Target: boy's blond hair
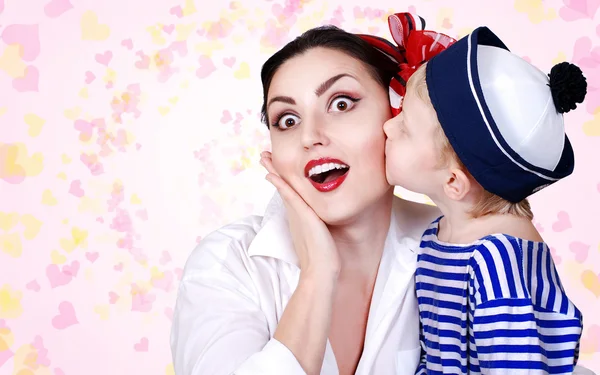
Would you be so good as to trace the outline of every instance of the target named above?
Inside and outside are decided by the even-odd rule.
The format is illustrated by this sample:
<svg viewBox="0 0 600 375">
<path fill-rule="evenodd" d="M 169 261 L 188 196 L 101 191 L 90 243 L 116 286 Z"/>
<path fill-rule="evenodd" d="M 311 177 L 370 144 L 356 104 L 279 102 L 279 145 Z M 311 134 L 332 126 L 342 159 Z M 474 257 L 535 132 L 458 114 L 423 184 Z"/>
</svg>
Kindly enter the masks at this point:
<svg viewBox="0 0 600 375">
<path fill-rule="evenodd" d="M 528 199 L 524 199 L 517 203 L 513 203 L 483 189 L 483 193 L 480 197 L 478 201 L 469 213 L 475 218 L 490 214 L 510 214 L 530 219 L 534 219 Z M 436 134 L 436 141 L 439 147 L 440 153 L 440 161 L 441 167 L 447 166 L 450 161 L 454 161 L 458 164 L 460 169 L 464 172 L 477 183 L 457 156 L 448 139 L 445 135 L 440 123 L 436 121 L 437 125 Z M 407 83 L 407 91 L 412 90 L 422 101 L 433 109 L 426 82 L 426 72 L 425 68 L 427 64 L 425 63 L 413 74 Z"/>
</svg>

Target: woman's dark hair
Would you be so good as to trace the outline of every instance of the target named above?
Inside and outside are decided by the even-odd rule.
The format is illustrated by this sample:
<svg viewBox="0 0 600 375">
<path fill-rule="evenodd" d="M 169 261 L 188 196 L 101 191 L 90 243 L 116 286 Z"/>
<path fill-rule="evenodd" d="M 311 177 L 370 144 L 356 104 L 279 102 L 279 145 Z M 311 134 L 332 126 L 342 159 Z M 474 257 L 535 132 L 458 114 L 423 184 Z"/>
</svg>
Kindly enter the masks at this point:
<svg viewBox="0 0 600 375">
<path fill-rule="evenodd" d="M 304 53 L 313 48 L 320 47 L 336 50 L 344 53 L 364 63 L 372 77 L 386 89 L 392 77 L 396 72 L 398 66 L 387 57 L 358 36 L 330 25 L 318 27 L 309 30 L 286 45 L 267 60 L 264 64 L 261 71 L 261 77 L 263 88 L 263 103 L 261 111 L 262 122 L 270 126 L 266 109 L 268 93 L 272 79 L 276 72 L 287 60 Z"/>
</svg>

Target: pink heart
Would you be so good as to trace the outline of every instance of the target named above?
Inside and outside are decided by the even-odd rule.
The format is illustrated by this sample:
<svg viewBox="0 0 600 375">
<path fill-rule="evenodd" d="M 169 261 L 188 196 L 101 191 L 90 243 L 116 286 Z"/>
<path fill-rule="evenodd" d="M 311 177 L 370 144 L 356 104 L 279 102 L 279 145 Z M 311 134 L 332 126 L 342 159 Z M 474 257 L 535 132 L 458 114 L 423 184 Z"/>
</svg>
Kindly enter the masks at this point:
<svg viewBox="0 0 600 375">
<path fill-rule="evenodd" d="M 575 258 L 577 262 L 582 263 L 587 259 L 590 246 L 585 244 L 578 241 L 574 241 L 576 242 L 573 242 L 569 245 L 570 251 L 574 253 L 575 254 Z"/>
<path fill-rule="evenodd" d="M 232 120 L 232 117 L 229 111 L 228 110 L 224 110 L 223 113 L 222 118 L 221 116 L 220 122 L 224 124 Z"/>
<path fill-rule="evenodd" d="M 87 252 L 86 254 L 86 258 L 92 263 L 94 263 L 97 259 L 99 255 L 99 253 L 97 252 Z"/>
<path fill-rule="evenodd" d="M 109 291 L 109 300 L 110 304 L 115 304 L 118 300 L 120 297 L 116 293 L 111 291 L 110 293 Z"/>
<path fill-rule="evenodd" d="M 174 314 L 173 308 L 167 307 L 164 312 L 164 313 L 169 320 L 172 321 L 173 317 L 173 312 Z"/>
<path fill-rule="evenodd" d="M 72 265 L 67 265 L 63 266 L 62 272 L 67 275 L 68 275 L 72 277 L 76 277 L 79 269 L 80 265 L 78 261 L 74 261 L 70 264 Z"/>
<path fill-rule="evenodd" d="M 136 54 L 139 58 L 140 56 L 140 60 L 135 63 L 135 66 L 139 69 L 146 69 L 149 67 L 150 63 L 150 58 L 143 53 L 142 51 L 138 51 Z"/>
<path fill-rule="evenodd" d="M 51 288 L 54 288 L 68 284 L 72 280 L 72 276 L 60 271 L 58 266 L 54 264 L 50 264 L 46 269 L 46 275 L 50 283 Z"/>
<path fill-rule="evenodd" d="M 51 18 L 56 18 L 58 17 L 73 7 L 69 0 L 52 0 L 44 7 L 44 11 L 47 16 Z"/>
<path fill-rule="evenodd" d="M 123 263 L 120 263 L 118 264 L 113 267 L 115 269 L 113 270 L 119 271 L 119 272 L 123 270 Z"/>
<path fill-rule="evenodd" d="M 0 12 L 1 14 L 4 10 L 4 0 L 0 0 Z M 2 365 L 1 361 L 0 363 L 0 367 Z"/>
<path fill-rule="evenodd" d="M 183 272 L 183 269 L 179 268 L 175 268 L 177 269 L 174 269 L 174 272 L 177 277 L 179 281 L 181 281 Z"/>
<path fill-rule="evenodd" d="M 232 67 L 234 64 L 236 60 L 236 58 L 234 57 L 230 57 L 228 58 L 224 58 L 223 61 L 224 65 L 229 66 L 227 67 Z"/>
<path fill-rule="evenodd" d="M 534 221 L 534 225 L 537 230 L 541 233 L 544 232 L 544 228 L 541 223 Z"/>
<path fill-rule="evenodd" d="M 121 42 L 121 45 L 125 47 L 130 50 L 134 49 L 133 48 L 133 43 L 131 39 L 126 39 Z"/>
<path fill-rule="evenodd" d="M 167 34 L 171 34 L 173 31 L 175 27 L 172 23 L 171 25 L 164 25 L 163 27 L 163 31 L 167 33 Z"/>
<path fill-rule="evenodd" d="M 13 357 L 14 353 L 8 349 L 5 350 L 1 351 L 0 352 L 0 368 L 11 358 Z M 2 12 L 2 8 L 3 4 L 2 5 L 2 0 L 0 0 L 0 13 Z"/>
<path fill-rule="evenodd" d="M 95 60 L 99 63 L 103 65 L 108 66 L 113 56 L 112 52 L 111 51 L 107 51 L 102 54 L 96 54 L 95 56 Z"/>
<path fill-rule="evenodd" d="M 183 14 L 182 13 L 182 8 L 180 6 L 176 6 L 170 9 L 170 14 L 177 16 L 179 18 L 181 18 Z"/>
<path fill-rule="evenodd" d="M 451 29 L 453 26 L 449 18 L 444 18 L 442 23 L 442 27 L 447 29 Z"/>
<path fill-rule="evenodd" d="M 167 251 L 163 251 L 161 257 L 159 261 L 161 265 L 164 265 L 171 261 L 171 257 L 169 252 Z"/>
<path fill-rule="evenodd" d="M 206 30 L 204 29 L 199 29 L 195 32 L 200 36 L 204 36 L 206 32 Z"/>
<path fill-rule="evenodd" d="M 27 66 L 24 77 L 13 79 L 12 85 L 14 89 L 20 92 L 38 91 L 39 73 L 37 69 L 33 66 Z"/>
<path fill-rule="evenodd" d="M 156 296 L 152 294 L 145 294 L 140 292 L 132 296 L 132 307 L 131 311 L 148 312 L 152 310 L 153 304 L 156 298 Z"/>
<path fill-rule="evenodd" d="M 598 183 L 597 186 L 597 190 L 600 194 L 600 183 Z"/>
<path fill-rule="evenodd" d="M 59 315 L 55 316 L 52 320 L 52 325 L 57 329 L 64 329 L 75 324 L 79 323 L 76 317 L 75 309 L 71 303 L 66 301 L 62 301 L 59 306 Z"/>
<path fill-rule="evenodd" d="M 144 337 L 144 338 L 141 339 L 140 342 L 135 344 L 134 346 L 134 350 L 138 352 L 147 352 L 149 343 L 148 339 Z"/>
<path fill-rule="evenodd" d="M 81 181 L 79 180 L 75 180 L 73 181 L 72 181 L 70 186 L 69 193 L 79 198 L 83 197 L 85 195 L 85 191 L 81 188 Z"/>
<path fill-rule="evenodd" d="M 39 29 L 38 25 L 26 25 L 16 24 L 14 25 L 10 25 L 5 28 L 2 33 L 2 39 L 7 45 L 16 44 L 22 46 L 22 53 L 21 58 L 25 61 L 33 61 L 38 56 L 40 52 Z"/>
<path fill-rule="evenodd" d="M 34 280 L 26 284 L 26 288 L 33 291 L 38 292 L 40 291 L 40 286 L 36 280 Z"/>
<path fill-rule="evenodd" d="M 54 374 L 57 375 L 65 375 L 65 374 L 62 369 L 58 368 L 55 368 L 54 370 Z"/>
<path fill-rule="evenodd" d="M 216 68 L 213 62 L 210 58 L 210 57 L 204 55 L 199 58 L 200 66 L 196 71 L 196 74 L 198 78 L 202 79 L 207 77 L 211 74 L 216 70 Z"/>
<path fill-rule="evenodd" d="M 197 245 L 198 244 L 202 241 L 202 236 L 197 236 L 196 241 Z"/>
<path fill-rule="evenodd" d="M 187 45 L 186 41 L 177 41 L 172 43 L 169 47 L 169 49 L 173 52 L 177 52 L 180 56 L 184 57 L 186 56 L 188 52 Z"/>
<path fill-rule="evenodd" d="M 102 217 L 98 217 L 97 219 L 96 217 L 96 221 L 100 223 L 104 223 L 104 219 Z"/>
<path fill-rule="evenodd" d="M 85 83 L 89 84 L 88 85 L 93 82 L 96 78 L 96 77 L 93 72 L 88 71 L 86 72 L 85 73 Z"/>
<path fill-rule="evenodd" d="M 152 280 L 152 284 L 155 288 L 165 290 L 163 291 L 169 292 L 171 289 L 173 278 L 173 273 L 169 271 L 166 271 L 161 279 L 154 279 Z"/>
<path fill-rule="evenodd" d="M 559 14 L 564 20 L 569 21 L 574 21 L 579 19 L 586 18 L 593 19 L 597 10 L 600 5 L 600 0 L 562 0 L 565 6 L 560 9 Z"/>
<path fill-rule="evenodd" d="M 555 232 L 561 232 L 572 227 L 568 213 L 564 211 L 560 211 L 557 215 L 558 220 L 557 221 L 553 223 L 552 227 Z"/>
<path fill-rule="evenodd" d="M 556 265 L 557 265 L 561 264 L 562 260 L 562 259 L 558 254 L 556 250 L 556 249 L 551 247 L 550 250 L 552 259 Z"/>
</svg>

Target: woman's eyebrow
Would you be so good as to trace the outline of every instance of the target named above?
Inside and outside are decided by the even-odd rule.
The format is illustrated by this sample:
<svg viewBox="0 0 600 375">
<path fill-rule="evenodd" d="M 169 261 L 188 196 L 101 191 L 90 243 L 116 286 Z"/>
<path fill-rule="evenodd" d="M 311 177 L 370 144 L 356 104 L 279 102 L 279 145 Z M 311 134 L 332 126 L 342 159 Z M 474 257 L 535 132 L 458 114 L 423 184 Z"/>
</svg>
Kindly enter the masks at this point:
<svg viewBox="0 0 600 375">
<path fill-rule="evenodd" d="M 296 103 L 294 99 L 288 96 L 276 96 L 269 100 L 268 104 L 267 105 L 267 109 L 272 103 L 277 102 L 281 102 L 293 105 L 296 105 Z"/>
<path fill-rule="evenodd" d="M 345 73 L 341 73 L 330 78 L 321 84 L 315 91 L 316 96 L 319 97 L 325 93 L 335 82 L 344 77 L 348 77 L 352 78 L 356 80 L 357 79 L 353 76 L 349 74 Z"/>
</svg>

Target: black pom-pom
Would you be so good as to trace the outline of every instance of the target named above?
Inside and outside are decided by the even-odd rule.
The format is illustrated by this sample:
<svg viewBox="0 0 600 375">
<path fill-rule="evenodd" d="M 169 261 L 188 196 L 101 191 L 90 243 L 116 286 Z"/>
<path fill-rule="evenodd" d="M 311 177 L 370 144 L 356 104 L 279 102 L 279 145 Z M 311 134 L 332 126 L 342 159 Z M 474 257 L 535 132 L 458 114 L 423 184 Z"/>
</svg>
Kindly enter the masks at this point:
<svg viewBox="0 0 600 375">
<path fill-rule="evenodd" d="M 560 113 L 566 113 L 576 108 L 577 103 L 582 103 L 587 92 L 587 84 L 586 79 L 580 68 L 573 64 L 566 62 L 562 62 L 553 67 L 549 75 L 549 84 L 556 109 Z"/>
</svg>

